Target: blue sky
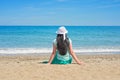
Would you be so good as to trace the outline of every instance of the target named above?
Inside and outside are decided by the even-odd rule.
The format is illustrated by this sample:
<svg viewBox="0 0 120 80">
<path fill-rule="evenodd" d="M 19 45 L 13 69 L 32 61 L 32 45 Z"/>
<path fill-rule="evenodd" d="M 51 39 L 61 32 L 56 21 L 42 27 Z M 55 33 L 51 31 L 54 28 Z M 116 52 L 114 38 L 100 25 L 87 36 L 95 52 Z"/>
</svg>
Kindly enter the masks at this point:
<svg viewBox="0 0 120 80">
<path fill-rule="evenodd" d="M 116 26 L 120 25 L 120 0 L 0 0 L 0 25 L 86 25 L 84 26 L 89 25 L 111 25 L 109 26 L 116 25 Z"/>
</svg>

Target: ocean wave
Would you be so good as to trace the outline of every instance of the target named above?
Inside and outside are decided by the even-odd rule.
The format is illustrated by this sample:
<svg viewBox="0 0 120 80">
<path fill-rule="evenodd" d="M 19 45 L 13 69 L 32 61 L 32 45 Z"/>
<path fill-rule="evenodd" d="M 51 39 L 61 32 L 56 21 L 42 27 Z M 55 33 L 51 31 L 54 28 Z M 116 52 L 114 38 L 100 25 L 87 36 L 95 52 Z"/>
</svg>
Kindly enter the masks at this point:
<svg viewBox="0 0 120 80">
<path fill-rule="evenodd" d="M 50 48 L 0 48 L 0 54 L 29 54 L 36 53 L 45 54 L 43 53 L 51 54 L 52 53 L 52 49 Z M 117 49 L 109 49 L 105 48 L 107 49 L 74 49 L 74 52 L 77 53 L 120 53 L 120 49 L 119 48 Z"/>
</svg>

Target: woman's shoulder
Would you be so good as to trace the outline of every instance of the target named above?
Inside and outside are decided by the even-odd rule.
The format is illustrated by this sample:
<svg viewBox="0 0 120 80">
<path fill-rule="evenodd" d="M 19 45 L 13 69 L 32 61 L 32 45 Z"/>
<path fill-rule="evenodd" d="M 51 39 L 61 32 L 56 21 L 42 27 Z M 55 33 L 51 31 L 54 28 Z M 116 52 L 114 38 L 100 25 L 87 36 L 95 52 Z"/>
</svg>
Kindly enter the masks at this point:
<svg viewBox="0 0 120 80">
<path fill-rule="evenodd" d="M 53 41 L 53 45 L 55 45 L 56 47 L 57 43 L 56 39 L 55 38 Z"/>
<path fill-rule="evenodd" d="M 54 44 L 56 41 L 56 39 L 54 39 L 53 42 Z"/>
<path fill-rule="evenodd" d="M 72 41 L 69 37 L 68 39 L 71 44 L 72 42 Z"/>
</svg>

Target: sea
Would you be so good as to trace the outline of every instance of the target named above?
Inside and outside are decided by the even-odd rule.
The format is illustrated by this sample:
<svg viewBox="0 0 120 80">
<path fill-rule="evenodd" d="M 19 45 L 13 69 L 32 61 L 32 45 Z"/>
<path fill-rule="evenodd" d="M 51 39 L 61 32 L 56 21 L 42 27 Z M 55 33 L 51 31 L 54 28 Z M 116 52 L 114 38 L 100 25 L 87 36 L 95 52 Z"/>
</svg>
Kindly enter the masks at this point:
<svg viewBox="0 0 120 80">
<path fill-rule="evenodd" d="M 56 37 L 56 32 L 60 26 L 0 26 L 0 55 L 7 54 L 44 54 L 50 54 L 52 53 L 52 49 L 53 41 Z M 68 37 L 72 40 L 72 44 L 73 50 L 76 54 L 120 54 L 120 26 L 65 26 L 68 31 Z"/>
</svg>

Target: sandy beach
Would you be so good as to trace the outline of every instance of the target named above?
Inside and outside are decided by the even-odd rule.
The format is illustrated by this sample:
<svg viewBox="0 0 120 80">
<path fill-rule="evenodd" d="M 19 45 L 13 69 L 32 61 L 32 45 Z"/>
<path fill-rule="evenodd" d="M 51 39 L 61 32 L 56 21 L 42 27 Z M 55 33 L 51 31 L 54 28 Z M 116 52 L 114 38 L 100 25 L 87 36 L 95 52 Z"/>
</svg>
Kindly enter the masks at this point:
<svg viewBox="0 0 120 80">
<path fill-rule="evenodd" d="M 0 58 L 0 80 L 120 80 L 120 54 L 114 54 L 116 55 L 109 54 L 111 55 L 106 55 L 102 54 L 104 55 L 80 55 L 78 56 L 80 60 L 84 62 L 84 65 L 77 65 L 74 60 L 73 63 L 68 65 L 49 65 L 42 62 L 47 61 L 48 61 L 49 57 L 49 55 L 11 55 L 7 56 L 1 55 Z"/>
</svg>

